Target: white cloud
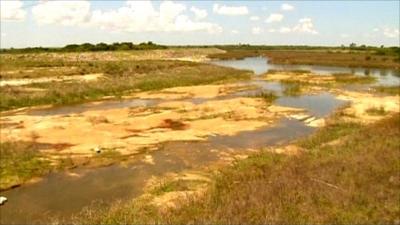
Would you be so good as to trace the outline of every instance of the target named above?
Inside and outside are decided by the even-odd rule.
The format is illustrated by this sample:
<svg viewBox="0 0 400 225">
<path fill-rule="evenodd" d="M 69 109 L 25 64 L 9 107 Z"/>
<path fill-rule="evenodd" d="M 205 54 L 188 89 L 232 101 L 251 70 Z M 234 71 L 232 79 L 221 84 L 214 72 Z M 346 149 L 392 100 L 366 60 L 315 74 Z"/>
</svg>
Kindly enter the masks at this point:
<svg viewBox="0 0 400 225">
<path fill-rule="evenodd" d="M 268 18 L 267 18 L 265 22 L 270 23 L 275 22 L 279 22 L 283 20 L 284 16 L 282 14 L 274 13 L 272 14 L 270 14 Z"/>
<path fill-rule="evenodd" d="M 191 10 L 195 15 L 196 19 L 200 19 L 199 20 L 207 17 L 207 11 L 204 9 L 200 9 L 193 6 L 190 8 L 190 12 Z"/>
<path fill-rule="evenodd" d="M 295 32 L 304 33 L 318 34 L 318 32 L 314 29 L 314 25 L 311 18 L 304 18 L 300 19 L 298 24 L 291 29 Z"/>
<path fill-rule="evenodd" d="M 279 30 L 280 33 L 288 33 L 292 31 L 292 29 L 288 27 L 281 27 Z"/>
<path fill-rule="evenodd" d="M 258 21 L 260 18 L 261 17 L 255 16 L 251 16 L 250 19 L 252 21 Z"/>
<path fill-rule="evenodd" d="M 73 25 L 80 25 L 85 22 L 89 19 L 90 11 L 90 1 L 40 1 L 37 5 L 32 8 L 32 12 L 34 17 L 36 21 L 42 24 L 50 24 Z"/>
<path fill-rule="evenodd" d="M 232 16 L 243 15 L 247 15 L 249 12 L 247 7 L 245 6 L 228 6 L 224 5 L 220 6 L 219 4 L 214 4 L 213 7 L 213 12 L 217 14 L 224 15 Z"/>
<path fill-rule="evenodd" d="M 289 4 L 285 3 L 281 5 L 281 9 L 284 11 L 290 11 L 294 10 L 294 6 L 293 6 Z"/>
<path fill-rule="evenodd" d="M 252 30 L 252 34 L 260 34 L 262 31 L 260 27 L 253 27 Z"/>
<path fill-rule="evenodd" d="M 303 33 L 318 34 L 318 33 L 314 28 L 314 26 L 312 20 L 309 18 L 301 18 L 296 25 L 292 27 L 281 27 L 278 32 L 281 33 L 291 33 L 289 32 L 296 33 Z"/>
<path fill-rule="evenodd" d="M 273 33 L 277 31 L 273 28 L 269 28 L 271 29 L 268 29 L 268 32 Z"/>
<path fill-rule="evenodd" d="M 219 26 L 211 23 L 205 22 L 195 22 L 191 21 L 188 17 L 184 15 L 180 15 L 176 20 L 175 24 L 175 29 L 171 30 L 174 31 L 199 31 L 204 30 L 210 33 L 221 33 L 223 29 Z"/>
<path fill-rule="evenodd" d="M 6 1 L 2 0 L 1 2 L 0 0 L 0 16 L 1 20 L 12 21 L 20 21 L 25 19 L 26 15 L 26 11 L 22 8 L 23 4 L 23 2 L 18 0 L 19 1 Z"/>
<path fill-rule="evenodd" d="M 395 28 L 391 29 L 392 28 L 384 28 L 383 31 L 384 36 L 390 38 L 399 38 L 399 29 Z"/>
<path fill-rule="evenodd" d="M 92 13 L 90 24 L 104 29 L 119 31 L 135 32 L 158 31 L 166 32 L 181 31 L 206 31 L 210 33 L 218 33 L 222 32 L 222 28 L 218 25 L 213 23 L 194 21 L 184 14 L 187 10 L 186 6 L 180 3 L 176 3 L 169 1 L 165 1 L 160 4 L 159 10 L 156 10 L 153 6 L 152 2 L 148 1 L 130 1 L 124 6 L 115 10 L 105 11 L 97 10 Z"/>
<path fill-rule="evenodd" d="M 231 33 L 234 34 L 238 34 L 240 32 L 237 30 L 232 30 Z"/>
<path fill-rule="evenodd" d="M 377 32 L 381 29 L 377 28 L 374 28 L 373 31 L 375 32 Z"/>
<path fill-rule="evenodd" d="M 349 35 L 344 33 L 339 35 L 341 36 L 339 37 L 344 38 L 348 38 L 349 36 Z"/>
</svg>

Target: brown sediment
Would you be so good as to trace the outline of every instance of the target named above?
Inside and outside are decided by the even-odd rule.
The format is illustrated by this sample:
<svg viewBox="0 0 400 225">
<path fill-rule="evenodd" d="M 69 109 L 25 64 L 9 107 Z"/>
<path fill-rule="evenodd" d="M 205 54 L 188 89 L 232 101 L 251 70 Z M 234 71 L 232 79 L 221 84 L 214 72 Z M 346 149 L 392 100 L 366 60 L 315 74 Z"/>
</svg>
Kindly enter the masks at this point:
<svg viewBox="0 0 400 225">
<path fill-rule="evenodd" d="M 352 120 L 358 122 L 367 123 L 371 123 L 381 119 L 386 116 L 384 114 L 380 115 L 372 115 L 368 113 L 368 109 L 375 108 L 381 109 L 386 113 L 400 113 L 400 105 L 399 96 L 377 96 L 373 94 L 367 93 L 347 91 L 343 91 L 336 97 L 339 99 L 350 101 L 351 103 L 342 113 L 347 120 Z"/>
<path fill-rule="evenodd" d="M 18 86 L 36 83 L 60 82 L 77 81 L 85 81 L 83 82 L 95 81 L 99 79 L 100 78 L 104 77 L 104 75 L 100 73 L 96 74 L 74 75 L 69 76 L 53 77 L 42 77 L 38 78 L 20 79 L 13 79 L 1 80 L 0 83 L 0 87 L 7 86 Z M 31 88 L 25 88 L 25 90 L 36 91 L 43 91 L 43 89 Z"/>
<path fill-rule="evenodd" d="M 55 154 L 66 155 L 93 156 L 95 148 L 115 149 L 122 154 L 138 154 L 143 147 L 151 147 L 166 141 L 189 141 L 204 140 L 211 135 L 234 135 L 242 131 L 248 131 L 267 126 L 271 126 L 279 118 L 302 110 L 285 107 L 273 106 L 267 106 L 261 99 L 244 97 L 224 100 L 210 100 L 196 105 L 188 101 L 176 101 L 164 102 L 154 107 L 148 108 L 125 108 L 90 110 L 82 113 L 65 116 L 37 116 L 21 113 L 2 116 L 9 123 L 23 123 L 25 127 L 18 129 L 12 126 L 1 128 L 2 141 L 14 140 L 19 141 L 28 141 L 32 139 L 32 131 L 37 135 L 36 141 L 51 144 Z M 206 85 L 202 86 L 170 88 L 159 92 L 146 92 L 139 95 L 148 98 L 179 99 L 185 96 L 210 98 L 222 95 L 243 87 L 236 85 Z M 48 149 L 46 153 L 52 153 Z"/>
</svg>

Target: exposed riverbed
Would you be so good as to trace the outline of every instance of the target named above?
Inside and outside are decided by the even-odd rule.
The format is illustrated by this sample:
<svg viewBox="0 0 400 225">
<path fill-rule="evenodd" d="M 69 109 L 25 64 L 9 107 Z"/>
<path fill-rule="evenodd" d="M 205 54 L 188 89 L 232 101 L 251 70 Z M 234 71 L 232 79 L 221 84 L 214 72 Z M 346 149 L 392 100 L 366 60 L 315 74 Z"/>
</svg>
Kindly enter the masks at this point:
<svg viewBox="0 0 400 225">
<path fill-rule="evenodd" d="M 312 133 L 315 128 L 308 126 L 302 121 L 286 116 L 281 116 L 277 121 L 255 129 L 243 130 L 232 135 L 222 133 L 210 134 L 200 140 L 194 141 L 160 141 L 152 151 L 142 152 L 120 163 L 105 167 L 93 169 L 85 168 L 78 168 L 65 172 L 53 173 L 45 177 L 40 182 L 23 185 L 17 188 L 1 192 L 1 196 L 6 196 L 10 201 L 0 207 L 0 224 L 16 224 L 42 222 L 54 217 L 67 217 L 98 201 L 109 203 L 119 200 L 129 200 L 142 194 L 147 181 L 152 178 L 162 176 L 167 173 L 177 173 L 187 170 L 199 169 L 222 160 L 221 153 L 232 154 L 244 153 L 268 146 L 283 144 Z M 110 100 L 94 103 L 35 110 L 29 110 L 20 114 L 36 117 L 68 116 L 93 112 L 106 115 L 110 110 L 130 108 L 145 108 L 163 105 L 170 105 L 175 101 L 179 100 L 181 105 L 187 104 L 193 107 L 200 107 L 213 101 L 234 99 L 242 97 L 251 96 L 264 91 L 273 91 L 279 96 L 274 105 L 303 109 L 310 116 L 317 118 L 323 118 L 328 116 L 347 101 L 336 99 L 336 95 L 326 92 L 296 96 L 286 96 L 282 93 L 283 87 L 279 82 L 265 81 L 256 77 L 252 80 L 240 84 L 244 86 L 254 86 L 254 88 L 232 91 L 220 96 L 184 97 L 180 96 L 176 99 L 150 98 L 146 97 L 118 100 Z M 221 65 L 252 70 L 257 75 L 272 69 L 303 69 L 322 74 L 337 72 L 348 72 L 344 69 L 330 68 L 315 66 L 279 66 L 269 65 L 264 58 L 253 57 L 240 60 L 232 60 L 212 62 Z M 387 71 L 384 75 L 371 69 L 370 75 L 379 77 L 379 83 L 392 85 L 400 83 L 398 75 L 393 71 Z M 356 70 L 357 74 L 364 75 L 360 71 Z"/>
</svg>

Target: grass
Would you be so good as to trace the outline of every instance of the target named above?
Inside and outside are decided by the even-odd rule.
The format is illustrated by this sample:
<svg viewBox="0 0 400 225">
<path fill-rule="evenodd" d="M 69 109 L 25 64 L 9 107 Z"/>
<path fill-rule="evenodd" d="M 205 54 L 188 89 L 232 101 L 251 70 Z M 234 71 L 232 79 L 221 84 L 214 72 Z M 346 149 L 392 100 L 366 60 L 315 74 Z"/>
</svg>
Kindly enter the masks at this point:
<svg viewBox="0 0 400 225">
<path fill-rule="evenodd" d="M 301 85 L 302 84 L 297 83 L 293 83 L 281 82 L 281 83 L 283 86 L 284 87 L 283 94 L 287 96 L 298 96 L 302 94 Z"/>
<path fill-rule="evenodd" d="M 51 169 L 49 161 L 43 159 L 41 154 L 38 150 L 39 147 L 37 143 L 33 142 L 5 142 L 0 144 L 0 190 L 7 189 L 20 184 L 27 181 L 32 178 L 37 176 L 41 176 L 48 173 Z"/>
<path fill-rule="evenodd" d="M 387 94 L 392 95 L 399 95 L 400 93 L 400 86 L 379 86 L 374 89 L 378 92 Z"/>
<path fill-rule="evenodd" d="M 383 106 L 379 107 L 371 107 L 367 109 L 366 108 L 366 113 L 370 115 L 377 116 L 383 116 L 387 114 L 388 113 L 384 108 Z"/>
<path fill-rule="evenodd" d="M 234 166 L 223 169 L 215 179 L 214 184 L 204 196 L 181 202 L 181 207 L 160 211 L 145 201 L 138 200 L 127 204 L 121 204 L 96 212 L 88 210 L 80 215 L 77 224 L 240 224 L 244 223 L 255 224 L 386 224 L 399 222 L 400 207 L 398 203 L 400 199 L 399 191 L 400 183 L 400 131 L 398 127 L 400 116 L 396 114 L 377 123 L 362 128 L 358 125 L 339 122 L 322 129 L 299 144 L 306 148 L 305 153 L 295 156 L 280 155 L 268 152 L 263 152 L 252 156 L 247 159 L 237 161 Z M 342 138 L 335 144 L 326 144 L 337 138 Z M 309 147 L 314 151 L 307 151 Z"/>
<path fill-rule="evenodd" d="M 214 59 L 219 59 L 223 60 L 230 59 L 242 59 L 246 57 L 263 56 L 267 57 L 270 63 L 275 64 L 320 65 L 335 66 L 354 67 L 383 68 L 400 69 L 400 61 L 397 54 L 382 55 L 376 54 L 371 55 L 371 52 L 367 51 L 336 51 L 334 52 L 325 50 L 322 48 L 317 50 L 311 49 L 290 49 L 278 48 L 275 50 L 271 50 L 274 48 L 264 48 L 261 46 L 247 49 L 233 48 L 220 48 L 227 51 L 224 53 L 211 54 L 207 57 Z"/>
<path fill-rule="evenodd" d="M 341 73 L 335 73 L 331 75 L 334 77 L 334 78 L 336 82 L 341 83 L 372 83 L 376 81 L 376 78 L 371 76 L 359 76 L 351 74 Z"/>
<path fill-rule="evenodd" d="M 150 190 L 150 193 L 156 196 L 159 196 L 165 193 L 170 192 L 183 191 L 187 191 L 191 190 L 196 186 L 200 184 L 204 184 L 205 183 L 201 181 L 189 180 L 184 180 L 179 179 L 175 180 L 163 181 Z"/>
<path fill-rule="evenodd" d="M 263 99 L 267 104 L 269 104 L 275 101 L 278 97 L 274 92 L 268 91 L 263 91 L 261 92 L 260 92 L 254 95 L 253 95 L 249 97 L 259 98 Z"/>
<path fill-rule="evenodd" d="M 0 111 L 29 106 L 42 105 L 48 104 L 59 105 L 73 104 L 99 99 L 105 96 L 114 96 L 118 97 L 123 95 L 132 93 L 134 90 L 139 91 L 159 90 L 165 88 L 180 86 L 198 85 L 211 83 L 226 82 L 237 80 L 250 78 L 250 73 L 246 71 L 199 63 L 176 61 L 148 60 L 143 60 L 139 61 L 93 62 L 88 70 L 92 72 L 101 72 L 105 74 L 105 78 L 92 82 L 57 82 L 27 85 L 22 87 L 14 87 L 8 86 L 2 87 L 2 94 L 0 97 Z M 32 91 L 29 87 L 42 88 L 44 91 Z"/>
<path fill-rule="evenodd" d="M 278 64 L 319 65 L 335 66 L 354 67 L 382 68 L 400 69 L 400 62 L 397 55 L 371 55 L 367 52 L 329 52 L 325 51 L 297 50 L 273 50 L 271 51 L 263 51 L 263 55 L 269 58 L 270 63 Z"/>
</svg>

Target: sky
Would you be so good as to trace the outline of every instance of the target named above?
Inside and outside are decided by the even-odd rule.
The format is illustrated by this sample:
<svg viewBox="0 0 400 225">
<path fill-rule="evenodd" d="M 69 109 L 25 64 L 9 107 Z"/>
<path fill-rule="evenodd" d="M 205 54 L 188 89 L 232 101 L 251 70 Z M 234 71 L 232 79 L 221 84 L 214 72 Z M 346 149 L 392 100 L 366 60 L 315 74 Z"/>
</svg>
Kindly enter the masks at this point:
<svg viewBox="0 0 400 225">
<path fill-rule="evenodd" d="M 311 45 L 328 46 L 348 45 L 353 42 L 357 44 L 395 46 L 399 46 L 399 21 L 400 1 L 353 1 L 349 0 L 335 1 L 184 1 L 108 1 L 68 0 L 62 1 L 40 0 L 29 1 L 13 0 L 0 0 L 1 20 L 1 48 L 44 47 L 59 47 L 67 44 L 94 43 L 132 42 L 136 43 L 148 41 L 169 45 L 237 44 L 239 43 L 273 45 Z"/>
</svg>

